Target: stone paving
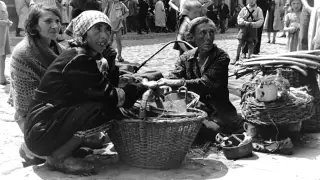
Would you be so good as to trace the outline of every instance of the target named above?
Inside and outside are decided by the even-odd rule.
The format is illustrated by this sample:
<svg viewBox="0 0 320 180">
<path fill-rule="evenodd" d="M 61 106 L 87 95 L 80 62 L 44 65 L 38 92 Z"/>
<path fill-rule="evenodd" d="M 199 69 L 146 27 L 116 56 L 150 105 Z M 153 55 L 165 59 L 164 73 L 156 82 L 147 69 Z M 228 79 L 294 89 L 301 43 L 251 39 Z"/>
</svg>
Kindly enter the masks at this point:
<svg viewBox="0 0 320 180">
<path fill-rule="evenodd" d="M 289 156 L 275 155 L 255 152 L 252 157 L 234 161 L 227 160 L 222 153 L 212 153 L 202 158 L 193 159 L 186 163 L 179 169 L 167 171 L 160 171 L 135 168 L 119 163 L 110 165 L 105 170 L 94 176 L 84 177 L 65 175 L 60 173 L 48 171 L 46 167 L 42 166 L 38 166 L 22 168 L 17 150 L 24 139 L 16 123 L 12 122 L 14 110 L 6 104 L 8 96 L 8 87 L 0 86 L 0 179 L 28 179 L 32 180 L 43 179 L 81 179 L 85 180 L 94 179 L 137 179 L 135 180 L 146 179 L 156 180 L 163 179 L 249 179 L 283 179 L 320 180 L 320 173 L 318 170 L 320 166 L 320 134 L 312 134 L 304 135 L 305 140 L 304 143 L 295 144 L 295 150 L 293 155 Z M 163 35 L 149 35 L 144 37 L 133 35 L 128 35 L 123 42 L 124 46 L 123 52 L 123 56 L 127 63 L 139 64 L 148 58 L 165 44 L 174 39 L 175 33 L 170 33 Z M 172 49 L 172 45 L 169 46 L 153 58 L 141 71 L 150 70 L 159 70 L 166 76 L 171 68 L 172 69 L 175 61 L 178 57 L 178 52 Z M 237 46 L 236 33 L 237 29 L 230 29 L 225 35 L 217 34 L 216 39 L 216 44 L 228 52 L 231 58 L 235 58 L 235 51 Z M 263 35 L 261 54 L 275 54 L 285 52 L 286 39 L 278 38 L 276 44 L 270 44 L 266 43 L 266 34 Z M 237 88 L 239 88 L 245 79 L 236 80 L 231 77 L 229 83 L 231 93 L 230 98 L 237 107 L 239 101 Z M 7 58 L 7 63 L 6 74 L 9 75 L 9 58 Z M 18 42 L 20 38 L 12 38 L 12 42 Z M 231 73 L 234 66 L 230 66 Z"/>
</svg>

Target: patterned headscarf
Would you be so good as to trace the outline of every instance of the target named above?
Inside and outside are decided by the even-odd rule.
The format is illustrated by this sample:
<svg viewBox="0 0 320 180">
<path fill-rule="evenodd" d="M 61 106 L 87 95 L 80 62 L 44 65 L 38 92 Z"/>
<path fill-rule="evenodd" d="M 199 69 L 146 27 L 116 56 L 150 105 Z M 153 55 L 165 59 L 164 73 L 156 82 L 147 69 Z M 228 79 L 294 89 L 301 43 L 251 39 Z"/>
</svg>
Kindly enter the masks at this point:
<svg viewBox="0 0 320 180">
<path fill-rule="evenodd" d="M 65 32 L 67 35 L 77 37 L 81 37 L 94 25 L 98 23 L 104 23 L 108 24 L 111 28 L 111 24 L 109 18 L 103 13 L 99 11 L 93 10 L 88 10 L 81 13 L 81 14 L 72 20 L 66 29 Z"/>
</svg>

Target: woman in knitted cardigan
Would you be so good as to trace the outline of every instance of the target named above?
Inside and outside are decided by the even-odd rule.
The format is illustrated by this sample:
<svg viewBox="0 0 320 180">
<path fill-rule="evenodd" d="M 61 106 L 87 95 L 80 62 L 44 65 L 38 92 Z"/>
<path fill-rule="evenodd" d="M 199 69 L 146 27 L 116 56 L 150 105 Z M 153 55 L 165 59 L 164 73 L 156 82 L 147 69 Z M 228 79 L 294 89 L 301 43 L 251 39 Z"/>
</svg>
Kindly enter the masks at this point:
<svg viewBox="0 0 320 180">
<path fill-rule="evenodd" d="M 57 9 L 45 7 L 41 5 L 35 5 L 30 12 L 25 23 L 25 28 L 27 35 L 20 43 L 15 46 L 12 54 L 10 71 L 11 77 L 10 100 L 16 111 L 14 117 L 18 124 L 22 132 L 24 132 L 24 128 L 28 107 L 34 95 L 34 90 L 38 87 L 41 78 L 44 74 L 49 66 L 58 55 L 62 52 L 63 48 L 55 41 L 61 26 L 60 22 L 61 18 L 59 11 Z M 37 164 L 45 161 L 37 158 L 26 148 L 25 144 L 22 144 L 20 150 L 20 154 L 25 160 L 27 164 Z"/>
</svg>

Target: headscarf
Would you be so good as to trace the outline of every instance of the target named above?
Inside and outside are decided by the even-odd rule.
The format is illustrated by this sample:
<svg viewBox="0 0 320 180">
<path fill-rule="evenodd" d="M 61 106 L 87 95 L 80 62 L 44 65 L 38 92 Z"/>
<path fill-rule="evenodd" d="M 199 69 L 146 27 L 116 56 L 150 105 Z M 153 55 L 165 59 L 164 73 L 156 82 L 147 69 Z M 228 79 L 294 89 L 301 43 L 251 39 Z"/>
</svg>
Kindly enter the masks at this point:
<svg viewBox="0 0 320 180">
<path fill-rule="evenodd" d="M 93 10 L 89 10 L 83 12 L 78 16 L 72 20 L 66 29 L 65 32 L 67 35 L 77 37 L 83 37 L 84 34 L 93 26 L 98 23 L 105 23 L 109 25 L 111 28 L 111 23 L 108 17 L 103 13 L 99 11 Z"/>
</svg>

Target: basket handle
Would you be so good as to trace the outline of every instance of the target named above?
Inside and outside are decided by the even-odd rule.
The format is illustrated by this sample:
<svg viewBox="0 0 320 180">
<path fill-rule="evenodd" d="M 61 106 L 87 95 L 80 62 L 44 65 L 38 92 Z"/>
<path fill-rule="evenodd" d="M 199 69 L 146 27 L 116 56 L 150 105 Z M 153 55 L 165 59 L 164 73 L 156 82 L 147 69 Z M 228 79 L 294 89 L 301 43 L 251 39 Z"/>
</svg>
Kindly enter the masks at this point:
<svg viewBox="0 0 320 180">
<path fill-rule="evenodd" d="M 160 99 L 159 94 L 160 93 L 159 90 L 161 89 L 157 88 L 155 89 L 149 89 L 143 94 L 140 106 L 139 117 L 141 119 L 145 119 L 146 117 L 146 109 L 148 102 L 148 100 L 151 98 L 149 97 L 155 96 L 155 99 L 157 106 L 163 107 L 163 105 Z"/>
<path fill-rule="evenodd" d="M 185 98 L 185 102 L 187 103 L 188 101 L 187 100 L 187 96 L 188 90 L 185 86 L 181 86 L 178 90 L 178 94 L 182 93 L 183 89 L 185 92 L 185 96 L 184 94 Z"/>
</svg>

